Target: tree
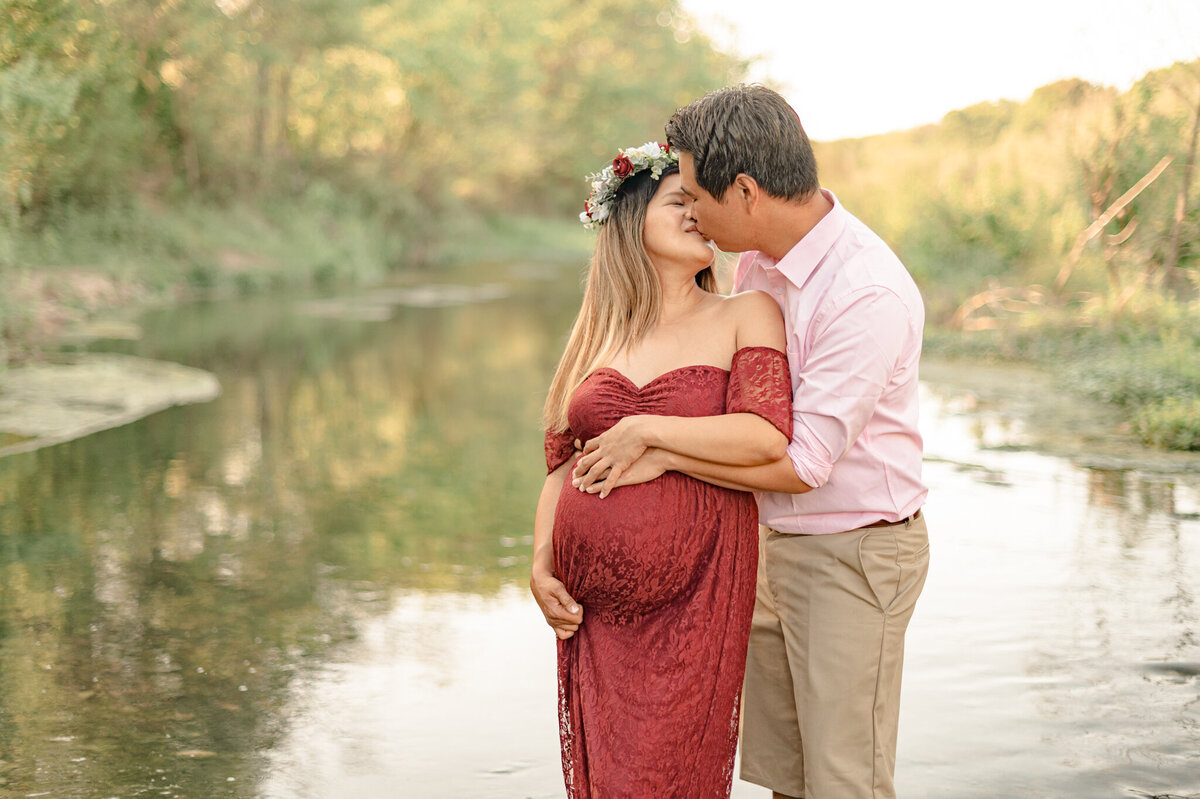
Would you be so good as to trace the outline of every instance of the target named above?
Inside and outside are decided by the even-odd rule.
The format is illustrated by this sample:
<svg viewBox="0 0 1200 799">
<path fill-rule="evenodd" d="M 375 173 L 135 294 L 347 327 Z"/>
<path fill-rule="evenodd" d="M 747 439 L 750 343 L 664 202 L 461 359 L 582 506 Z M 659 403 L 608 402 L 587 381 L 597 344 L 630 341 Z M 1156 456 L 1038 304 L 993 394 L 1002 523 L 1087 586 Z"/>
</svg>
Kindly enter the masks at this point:
<svg viewBox="0 0 1200 799">
<path fill-rule="evenodd" d="M 1196 166 L 1198 140 L 1200 140 L 1200 60 L 1182 66 L 1179 71 L 1181 79 L 1172 83 L 1172 88 L 1191 111 L 1190 130 L 1181 164 L 1179 184 L 1176 194 L 1173 214 L 1162 263 L 1162 269 L 1167 274 L 1167 282 L 1179 286 L 1176 269 L 1179 265 L 1181 246 L 1185 228 L 1189 220 L 1191 203 L 1190 195 Z"/>
<path fill-rule="evenodd" d="M 52 67 L 43 64 L 35 57 L 28 57 L 7 66 L 0 67 L 0 117 L 6 121 L 0 128 L 0 210 L 6 235 L 0 249 L 0 266 L 11 267 L 15 262 L 15 245 L 20 233 L 21 209 L 33 202 L 34 178 L 52 144 L 63 137 L 79 90 L 79 78 L 60 74 Z"/>
</svg>

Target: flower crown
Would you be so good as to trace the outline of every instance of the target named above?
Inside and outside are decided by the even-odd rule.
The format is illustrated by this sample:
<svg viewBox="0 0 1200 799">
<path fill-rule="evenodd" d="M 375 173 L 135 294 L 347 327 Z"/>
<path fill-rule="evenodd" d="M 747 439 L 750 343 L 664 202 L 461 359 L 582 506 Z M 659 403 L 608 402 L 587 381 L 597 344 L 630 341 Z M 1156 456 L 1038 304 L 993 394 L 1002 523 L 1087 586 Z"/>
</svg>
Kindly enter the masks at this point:
<svg viewBox="0 0 1200 799">
<path fill-rule="evenodd" d="M 610 215 L 614 197 L 626 178 L 650 168 L 652 180 L 658 180 L 665 169 L 678 163 L 678 154 L 670 150 L 669 145 L 651 141 L 635 148 L 622 149 L 609 167 L 605 167 L 602 171 L 588 175 L 587 179 L 591 186 L 592 190 L 579 217 L 585 228 L 591 230 L 603 224 Z"/>
</svg>

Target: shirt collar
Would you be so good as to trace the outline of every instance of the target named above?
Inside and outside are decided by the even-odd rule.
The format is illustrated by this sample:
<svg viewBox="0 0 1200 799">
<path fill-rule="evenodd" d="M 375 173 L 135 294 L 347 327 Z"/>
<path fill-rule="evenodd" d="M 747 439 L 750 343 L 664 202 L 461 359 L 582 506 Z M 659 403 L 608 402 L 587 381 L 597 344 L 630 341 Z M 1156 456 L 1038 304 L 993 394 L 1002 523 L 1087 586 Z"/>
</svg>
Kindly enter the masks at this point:
<svg viewBox="0 0 1200 799">
<path fill-rule="evenodd" d="M 762 252 L 756 253 L 756 260 L 766 270 L 776 270 L 797 287 L 801 287 L 816 268 L 824 259 L 843 232 L 847 223 L 847 213 L 832 192 L 826 189 L 820 189 L 821 193 L 830 201 L 832 207 L 826 215 L 781 259 L 777 261 Z"/>
</svg>

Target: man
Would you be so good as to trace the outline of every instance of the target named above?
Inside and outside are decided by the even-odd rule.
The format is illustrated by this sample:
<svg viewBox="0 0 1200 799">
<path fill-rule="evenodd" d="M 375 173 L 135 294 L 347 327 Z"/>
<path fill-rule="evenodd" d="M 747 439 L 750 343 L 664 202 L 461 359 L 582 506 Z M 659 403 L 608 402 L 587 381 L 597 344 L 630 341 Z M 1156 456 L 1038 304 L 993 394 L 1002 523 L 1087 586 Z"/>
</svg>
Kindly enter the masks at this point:
<svg viewBox="0 0 1200 799">
<path fill-rule="evenodd" d="M 670 146 L 679 152 L 682 181 L 698 230 L 724 250 L 740 252 L 734 291 L 757 289 L 771 294 L 784 311 L 794 396 L 794 434 L 785 458 L 762 466 L 739 467 L 680 456 L 647 416 L 624 421 L 587 445 L 574 484 L 599 494 L 673 470 L 721 485 L 758 492 L 761 529 L 759 577 L 743 699 L 742 778 L 772 789 L 776 798 L 843 799 L 892 798 L 904 635 L 928 567 L 928 538 L 920 509 L 928 492 L 921 481 L 922 441 L 917 429 L 917 374 L 924 316 L 920 295 L 908 272 L 884 243 L 819 186 L 814 155 L 796 113 L 779 94 L 760 86 L 736 86 L 714 92 L 677 111 L 665 128 Z"/>
</svg>

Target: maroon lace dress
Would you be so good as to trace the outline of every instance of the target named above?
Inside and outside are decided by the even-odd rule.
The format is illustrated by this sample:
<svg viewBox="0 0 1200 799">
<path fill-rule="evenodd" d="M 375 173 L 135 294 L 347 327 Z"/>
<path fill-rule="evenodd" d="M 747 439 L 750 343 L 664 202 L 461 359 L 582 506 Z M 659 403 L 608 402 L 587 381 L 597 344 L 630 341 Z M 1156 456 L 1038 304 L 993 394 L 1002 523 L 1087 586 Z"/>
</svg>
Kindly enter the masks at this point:
<svg viewBox="0 0 1200 799">
<path fill-rule="evenodd" d="M 738 710 L 755 589 L 757 557 L 757 510 L 752 494 L 718 487 L 676 472 L 668 472 L 648 483 L 618 488 L 603 500 L 565 485 L 557 505 L 553 531 L 554 572 L 584 609 L 584 622 L 574 637 L 558 643 L 559 709 L 563 768 L 568 797 L 575 799 L 616 799 L 627 797 L 707 799 L 730 794 L 737 737 Z M 614 369 L 597 369 L 576 391 L 568 411 L 569 431 L 546 434 L 547 466 L 551 472 L 573 456 L 573 440 L 594 438 L 628 415 L 705 416 L 745 411 L 761 415 L 791 438 L 790 380 L 784 354 L 762 346 L 737 351 L 729 371 L 710 365 L 686 366 L 663 374 L 640 388 Z"/>
</svg>

